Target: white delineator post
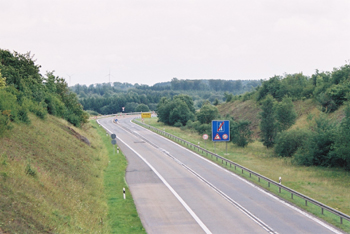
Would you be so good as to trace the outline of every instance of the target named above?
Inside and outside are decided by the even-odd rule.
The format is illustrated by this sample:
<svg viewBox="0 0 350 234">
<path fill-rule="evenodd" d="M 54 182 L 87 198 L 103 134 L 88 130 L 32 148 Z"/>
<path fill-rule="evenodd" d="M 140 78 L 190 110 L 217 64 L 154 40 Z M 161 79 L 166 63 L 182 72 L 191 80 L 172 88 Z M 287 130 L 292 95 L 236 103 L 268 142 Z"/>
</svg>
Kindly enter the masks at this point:
<svg viewBox="0 0 350 234">
<path fill-rule="evenodd" d="M 126 199 L 125 190 L 125 188 L 123 188 L 123 198 Z"/>
<path fill-rule="evenodd" d="M 281 182 L 282 178 L 280 176 L 279 178 L 279 184 L 281 184 Z"/>
</svg>

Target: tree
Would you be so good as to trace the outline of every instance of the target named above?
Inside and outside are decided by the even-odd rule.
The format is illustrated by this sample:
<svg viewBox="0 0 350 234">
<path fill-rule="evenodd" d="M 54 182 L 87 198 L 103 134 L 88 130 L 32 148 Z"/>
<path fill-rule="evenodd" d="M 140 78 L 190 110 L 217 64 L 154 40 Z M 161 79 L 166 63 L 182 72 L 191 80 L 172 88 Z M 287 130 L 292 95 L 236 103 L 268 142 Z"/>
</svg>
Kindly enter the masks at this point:
<svg viewBox="0 0 350 234">
<path fill-rule="evenodd" d="M 345 116 L 342 121 L 339 128 L 339 131 L 336 138 L 334 149 L 335 149 L 333 157 L 336 165 L 343 166 L 348 170 L 350 170 L 350 117 L 350 104 L 348 103 L 345 109 Z"/>
<path fill-rule="evenodd" d="M 268 148 L 272 147 L 274 144 L 275 139 L 277 131 L 276 126 L 276 122 L 274 110 L 274 101 L 272 96 L 271 95 L 267 95 L 266 99 L 262 102 L 262 111 L 260 114 L 260 120 L 261 118 L 260 126 L 261 134 L 260 132 L 261 142 L 262 140 L 264 146 Z"/>
<path fill-rule="evenodd" d="M 200 110 L 197 114 L 197 118 L 199 122 L 200 121 L 201 124 L 210 124 L 212 120 L 214 120 L 218 115 L 218 111 L 217 107 L 213 106 L 209 104 L 206 104 L 202 106 Z"/>
<path fill-rule="evenodd" d="M 284 97 L 280 103 L 276 103 L 275 105 L 275 109 L 276 119 L 278 121 L 277 125 L 279 133 L 280 132 L 286 130 L 295 123 L 295 122 L 297 115 L 294 108 L 294 105 L 291 98 L 287 97 Z"/>
<path fill-rule="evenodd" d="M 139 104 L 135 109 L 136 112 L 148 112 L 149 111 L 149 107 L 147 105 L 143 104 Z"/>
<path fill-rule="evenodd" d="M 174 107 L 170 112 L 169 119 L 169 123 L 170 125 L 174 125 L 177 123 L 181 123 L 182 125 L 186 125 L 187 121 L 190 120 L 194 120 L 194 115 L 190 110 L 188 106 L 187 106 L 185 102 L 179 99 L 176 99 L 172 102 L 174 103 Z"/>
<path fill-rule="evenodd" d="M 239 121 L 237 122 L 231 121 L 230 130 L 231 141 L 241 147 L 243 147 L 247 146 L 251 138 L 251 135 L 252 133 L 249 128 L 251 122 L 249 121 Z"/>
<path fill-rule="evenodd" d="M 164 97 L 161 99 L 157 106 L 157 110 L 158 120 L 159 121 L 172 126 L 176 123 L 181 123 L 182 125 L 186 125 L 187 121 L 190 120 L 194 120 L 195 115 L 194 114 L 195 110 L 194 108 L 192 99 L 189 96 L 185 95 L 176 95 L 178 96 L 174 96 L 173 100 L 170 100 Z"/>
</svg>

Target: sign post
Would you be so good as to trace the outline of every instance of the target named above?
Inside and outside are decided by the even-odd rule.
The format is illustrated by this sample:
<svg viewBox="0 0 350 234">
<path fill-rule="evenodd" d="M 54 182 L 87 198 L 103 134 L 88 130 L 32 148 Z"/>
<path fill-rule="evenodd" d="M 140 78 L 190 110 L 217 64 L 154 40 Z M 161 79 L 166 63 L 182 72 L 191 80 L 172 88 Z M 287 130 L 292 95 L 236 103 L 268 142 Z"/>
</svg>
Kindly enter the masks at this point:
<svg viewBox="0 0 350 234">
<path fill-rule="evenodd" d="M 206 133 L 205 135 L 204 133 L 203 138 L 205 141 L 204 140 L 205 144 L 205 149 L 206 147 L 206 141 L 209 137 Z"/>
<path fill-rule="evenodd" d="M 214 143 L 215 147 L 214 147 L 216 152 L 216 142 L 226 142 L 226 155 L 227 153 L 227 142 L 230 141 L 230 122 L 227 120 L 213 120 L 212 123 L 212 140 Z"/>
<path fill-rule="evenodd" d="M 151 113 L 141 113 L 141 117 L 142 119 L 147 118 L 151 118 Z"/>
<path fill-rule="evenodd" d="M 116 138 L 116 134 L 111 134 L 112 141 L 111 142 L 113 145 L 113 154 L 115 154 L 115 144 L 117 143 Z"/>
</svg>

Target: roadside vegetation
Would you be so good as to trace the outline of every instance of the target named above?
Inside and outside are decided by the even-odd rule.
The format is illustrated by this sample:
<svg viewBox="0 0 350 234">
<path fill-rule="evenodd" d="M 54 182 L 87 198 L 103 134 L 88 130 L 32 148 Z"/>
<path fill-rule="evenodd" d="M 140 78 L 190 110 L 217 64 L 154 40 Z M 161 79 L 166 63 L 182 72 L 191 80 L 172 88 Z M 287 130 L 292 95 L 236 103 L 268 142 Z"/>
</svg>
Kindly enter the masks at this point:
<svg viewBox="0 0 350 234">
<path fill-rule="evenodd" d="M 348 202 L 350 198 L 350 173 L 340 168 L 328 168 L 312 166 L 306 166 L 293 164 L 290 157 L 276 157 L 273 148 L 268 148 L 259 141 L 250 142 L 246 147 L 241 147 L 235 144 L 228 144 L 228 155 L 226 155 L 226 147 L 225 143 L 216 143 L 216 147 L 211 140 L 203 140 L 202 135 L 199 135 L 197 131 L 193 129 L 182 129 L 159 122 L 156 117 L 151 119 L 144 119 L 145 123 L 165 131 L 206 149 L 241 165 L 269 178 L 278 182 L 279 177 L 282 177 L 282 184 L 290 188 L 325 204 L 346 214 L 350 214 L 350 206 Z M 242 174 L 240 170 L 234 170 L 234 167 L 230 167 L 200 152 L 195 151 L 211 160 L 219 165 L 240 175 L 269 191 L 296 205 L 338 227 L 347 232 L 350 232 L 350 223 L 343 220 L 343 224 L 340 224 L 339 218 L 332 214 L 325 212 L 322 216 L 320 208 L 309 204 L 306 207 L 304 200 L 296 198 L 291 199 L 290 194 L 284 192 L 280 193 L 277 187 L 272 186 L 269 188 L 266 183 L 260 183 L 257 178 L 251 177 L 247 174 Z"/>
<path fill-rule="evenodd" d="M 7 132 L 0 140 L 0 230 L 5 233 L 106 233 L 108 229 L 107 220 L 107 200 L 105 195 L 103 170 L 107 167 L 108 163 L 107 155 L 103 153 L 103 148 L 96 132 L 89 124 L 80 129 L 73 126 L 64 120 L 53 116 L 47 116 L 44 121 L 32 114 L 28 115 L 32 125 L 27 125 L 22 123 L 14 124 L 12 130 Z M 91 142 L 91 146 L 81 141 L 80 136 L 84 136 Z"/>
<path fill-rule="evenodd" d="M 91 122 L 93 127 L 96 128 L 99 135 L 103 142 L 104 147 L 103 148 L 104 153 L 108 155 L 109 162 L 107 167 L 104 171 L 104 175 L 105 195 L 107 199 L 108 209 L 108 217 L 105 223 L 108 223 L 109 229 L 108 233 L 146 233 L 142 225 L 139 217 L 132 197 L 125 180 L 125 175 L 127 164 L 127 160 L 120 150 L 118 154 L 115 146 L 114 150 L 111 141 L 111 137 L 106 135 L 106 133 L 104 129 L 93 120 Z M 123 199 L 123 188 L 126 188 L 126 200 Z"/>
<path fill-rule="evenodd" d="M 339 67 L 330 72 L 321 72 L 317 70 L 311 77 L 305 76 L 301 73 L 272 77 L 264 81 L 255 90 L 238 95 L 231 93 L 225 93 L 226 102 L 216 105 L 205 101 L 199 110 L 194 111 L 194 103 L 190 96 L 181 94 L 171 98 L 163 97 L 157 105 L 158 120 L 148 120 L 151 124 L 189 141 L 202 146 L 206 144 L 201 138 L 202 134 L 208 134 L 211 140 L 211 120 L 230 120 L 230 133 L 229 156 L 224 156 L 225 144 L 218 144 L 215 149 L 213 144 L 208 142 L 208 146 L 211 151 L 215 151 L 225 157 L 265 176 L 277 180 L 281 176 L 284 185 L 315 199 L 346 214 L 350 214 L 349 198 L 350 144 L 350 64 Z M 341 226 L 334 218 L 323 216 L 327 221 L 350 232 L 349 223 Z M 314 212 L 310 207 L 302 207 L 321 217 L 318 211 Z"/>
<path fill-rule="evenodd" d="M 122 191 L 121 187 L 125 187 L 125 176 L 126 161 L 122 153 L 117 158 L 112 153 L 102 129 L 94 122 L 88 123 L 89 115 L 78 101 L 77 95 L 69 90 L 66 82 L 49 71 L 44 77 L 39 72 L 40 65 L 36 64 L 29 52 L 24 55 L 0 49 L 0 233 L 144 233 L 129 191 L 127 190 L 128 199 L 122 199 Z"/>
</svg>

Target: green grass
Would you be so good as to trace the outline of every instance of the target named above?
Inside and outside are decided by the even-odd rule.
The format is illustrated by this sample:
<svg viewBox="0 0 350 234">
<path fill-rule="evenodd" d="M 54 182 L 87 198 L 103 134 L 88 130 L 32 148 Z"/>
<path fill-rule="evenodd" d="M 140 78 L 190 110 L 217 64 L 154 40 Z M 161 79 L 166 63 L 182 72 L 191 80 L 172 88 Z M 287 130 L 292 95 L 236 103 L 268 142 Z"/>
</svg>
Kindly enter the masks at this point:
<svg viewBox="0 0 350 234">
<path fill-rule="evenodd" d="M 107 219 L 107 203 L 104 191 L 103 170 L 107 166 L 108 158 L 100 152 L 99 138 L 93 128 L 88 124 L 81 129 L 75 128 L 63 120 L 49 115 L 44 121 L 30 114 L 31 125 L 19 124 L 14 124 L 14 128 L 6 133 L 0 140 L 0 232 L 11 233 L 107 233 L 107 226 L 99 221 Z M 68 126 L 86 137 L 92 142 L 91 147 L 85 144 L 74 136 Z"/>
<path fill-rule="evenodd" d="M 327 168 L 298 166 L 291 164 L 290 158 L 273 157 L 273 151 L 264 147 L 260 142 L 256 141 L 243 148 L 238 147 L 228 142 L 228 151 L 229 155 L 225 155 L 226 151 L 225 143 L 216 143 L 216 153 L 228 159 L 252 170 L 273 180 L 278 181 L 279 176 L 282 176 L 282 184 L 309 197 L 319 201 L 346 214 L 350 214 L 350 205 L 348 201 L 350 200 L 350 173 L 341 169 Z M 243 175 L 240 169 L 235 170 L 234 166 L 230 167 L 221 161 L 206 155 L 196 150 L 196 152 L 218 164 L 253 182 L 264 189 L 269 191 L 289 202 L 321 218 L 339 228 L 350 233 L 350 223 L 345 220 L 340 225 L 340 218 L 326 211 L 322 215 L 321 208 L 309 203 L 305 207 L 305 200 L 295 196 L 291 199 L 291 194 L 283 190 L 279 193 L 278 187 L 273 185 L 268 186 L 267 182 L 261 179 L 259 183 L 257 178 L 249 175 L 246 171 Z M 190 142 L 197 145 L 200 143 L 200 146 L 214 153 L 214 144 L 209 140 L 205 142 L 196 132 L 188 129 L 182 130 L 179 128 L 167 126 L 162 123 L 158 122 L 156 118 L 145 119 L 145 123 Z"/>
<path fill-rule="evenodd" d="M 109 163 L 104 173 L 104 180 L 106 195 L 108 202 L 108 223 L 110 227 L 109 233 L 146 233 L 141 223 L 133 200 L 125 180 L 125 173 L 127 165 L 127 161 L 121 151 L 117 153 L 116 146 L 114 150 L 110 136 L 106 136 L 104 129 L 98 125 L 95 121 L 91 121 L 94 127 L 96 127 L 109 157 Z M 126 200 L 123 199 L 123 188 L 126 188 Z"/>
</svg>

